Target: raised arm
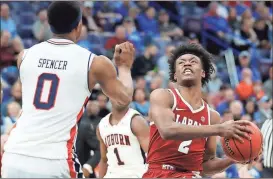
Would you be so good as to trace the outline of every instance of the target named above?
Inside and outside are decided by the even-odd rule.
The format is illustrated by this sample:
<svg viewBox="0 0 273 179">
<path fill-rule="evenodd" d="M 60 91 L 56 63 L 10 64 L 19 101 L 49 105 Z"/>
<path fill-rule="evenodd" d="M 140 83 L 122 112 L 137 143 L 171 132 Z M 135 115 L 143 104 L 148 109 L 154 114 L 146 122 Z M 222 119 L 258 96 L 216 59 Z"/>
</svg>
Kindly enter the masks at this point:
<svg viewBox="0 0 273 179">
<path fill-rule="evenodd" d="M 103 178 L 106 174 L 108 166 L 107 162 L 108 160 L 106 155 L 107 151 L 107 148 L 103 141 L 103 140 L 100 135 L 99 127 L 97 127 L 97 137 L 100 143 L 100 154 L 101 156 L 99 164 L 99 178 Z"/>
<path fill-rule="evenodd" d="M 117 76 L 116 70 L 113 64 L 107 57 L 103 56 L 98 56 L 94 57 L 89 75 L 89 88 L 92 89 L 96 83 L 100 84 L 103 91 L 107 96 L 121 105 L 127 106 L 131 102 L 133 93 L 133 83 L 131 75 L 131 68 L 134 58 L 135 51 L 133 47 L 129 42 L 126 42 L 117 46 L 116 46 L 114 58 L 117 68 L 118 68 L 119 76 Z"/>
<path fill-rule="evenodd" d="M 249 125 L 249 121 L 228 121 L 223 124 L 210 125 L 206 126 L 190 126 L 177 123 L 174 120 L 175 116 L 171 108 L 173 104 L 173 98 L 171 94 L 167 90 L 163 89 L 157 89 L 152 92 L 150 98 L 150 118 L 155 124 L 160 134 L 163 139 L 178 140 L 191 140 L 197 138 L 215 136 L 233 137 L 238 139 L 242 142 L 242 137 L 249 138 L 245 132 L 253 133 L 248 128 L 240 125 Z"/>
</svg>

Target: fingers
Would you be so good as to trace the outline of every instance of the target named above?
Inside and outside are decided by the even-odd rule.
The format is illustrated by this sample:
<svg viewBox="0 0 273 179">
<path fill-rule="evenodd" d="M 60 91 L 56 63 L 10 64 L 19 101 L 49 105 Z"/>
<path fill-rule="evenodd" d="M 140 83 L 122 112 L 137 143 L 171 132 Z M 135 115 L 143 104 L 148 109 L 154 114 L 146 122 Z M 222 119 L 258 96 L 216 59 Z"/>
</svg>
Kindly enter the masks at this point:
<svg viewBox="0 0 273 179">
<path fill-rule="evenodd" d="M 239 136 L 239 135 L 235 134 L 234 133 L 233 138 L 237 139 L 240 143 L 244 143 L 243 139 Z"/>
<path fill-rule="evenodd" d="M 121 45 L 116 45 L 115 48 L 115 53 L 121 53 Z"/>
<path fill-rule="evenodd" d="M 254 134 L 254 132 L 246 126 L 236 125 L 236 128 L 240 130 L 241 131 L 252 134 Z"/>
<path fill-rule="evenodd" d="M 236 124 L 243 125 L 251 125 L 251 122 L 246 120 L 238 120 L 240 121 L 235 121 Z"/>
<path fill-rule="evenodd" d="M 235 133 L 241 137 L 245 138 L 249 140 L 251 140 L 250 136 L 246 133 L 240 130 L 236 129 L 235 132 Z"/>
</svg>

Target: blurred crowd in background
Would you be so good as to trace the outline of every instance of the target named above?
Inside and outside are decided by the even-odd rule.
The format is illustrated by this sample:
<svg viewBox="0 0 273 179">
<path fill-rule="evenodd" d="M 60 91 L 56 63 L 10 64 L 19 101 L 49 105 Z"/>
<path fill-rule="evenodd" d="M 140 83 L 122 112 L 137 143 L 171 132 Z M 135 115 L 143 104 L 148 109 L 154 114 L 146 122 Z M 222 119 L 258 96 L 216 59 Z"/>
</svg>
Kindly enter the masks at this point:
<svg viewBox="0 0 273 179">
<path fill-rule="evenodd" d="M 112 59 L 115 45 L 128 40 L 134 44 L 137 52 L 132 71 L 135 89 L 131 107 L 139 111 L 143 116 L 147 117 L 149 108 L 149 94 L 156 88 L 169 88 L 173 86 L 169 79 L 168 58 L 175 47 L 187 43 L 201 43 L 214 57 L 214 63 L 216 71 L 208 85 L 203 88 L 204 99 L 221 114 L 223 121 L 232 119 L 239 120 L 243 119 L 252 121 L 261 127 L 265 120 L 272 117 L 272 82 L 273 78 L 272 59 L 272 25 L 273 21 L 272 14 L 273 2 L 254 2 L 250 1 L 238 2 L 234 1 L 214 2 L 201 1 L 197 2 L 173 1 L 89 1 L 82 3 L 83 16 L 82 21 L 84 25 L 78 44 L 98 55 L 105 55 Z M 47 19 L 47 8 L 50 2 L 5 2 L 1 3 L 1 51 L 0 56 L 1 82 L 4 93 L 3 101 L 1 105 L 1 145 L 6 139 L 6 134 L 18 118 L 22 105 L 22 90 L 18 80 L 19 74 L 16 64 L 16 57 L 21 50 L 53 37 Z M 87 105 L 83 123 L 91 123 L 90 135 L 95 136 L 95 128 L 101 118 L 111 111 L 111 107 L 107 98 L 101 91 L 99 86 L 95 87 Z M 263 176 L 263 164 L 262 160 L 249 165 L 235 165 L 223 172 L 214 176 L 224 178 L 236 178 L 240 177 L 253 178 L 259 178 Z M 98 149 L 96 136 L 81 145 L 88 151 L 86 156 L 80 159 L 82 165 L 93 158 L 90 164 L 94 169 L 98 162 L 97 157 Z M 227 49 L 232 49 L 235 59 L 235 66 L 231 74 L 239 77 L 237 85 L 232 85 L 228 68 L 224 55 Z M 217 151 L 218 157 L 223 157 L 220 142 Z"/>
</svg>

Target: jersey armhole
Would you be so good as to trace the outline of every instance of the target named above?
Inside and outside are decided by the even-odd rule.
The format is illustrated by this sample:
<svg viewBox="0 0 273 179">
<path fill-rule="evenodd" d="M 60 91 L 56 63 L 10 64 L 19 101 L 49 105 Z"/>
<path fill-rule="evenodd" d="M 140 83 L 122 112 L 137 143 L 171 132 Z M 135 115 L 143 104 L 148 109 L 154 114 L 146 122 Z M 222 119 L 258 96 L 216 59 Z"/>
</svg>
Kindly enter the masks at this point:
<svg viewBox="0 0 273 179">
<path fill-rule="evenodd" d="M 91 51 L 88 59 L 87 72 L 87 86 L 90 93 L 93 91 L 91 89 L 90 91 L 89 84 L 89 73 L 91 69 L 90 70 L 91 66 L 91 65 L 95 56 L 95 53 L 94 55 Z"/>
<path fill-rule="evenodd" d="M 140 114 L 136 113 L 134 113 L 131 118 L 130 123 L 130 127 L 129 125 L 131 133 L 135 136 L 136 136 L 133 131 L 132 128 L 132 121 L 135 116 L 140 116 Z"/>
<path fill-rule="evenodd" d="M 208 104 L 207 103 L 208 113 L 208 125 L 211 125 L 211 117 L 210 113 L 212 110 Z"/>
<path fill-rule="evenodd" d="M 173 96 L 173 100 L 174 100 L 172 108 L 173 112 L 174 111 L 177 105 L 177 100 L 175 95 L 172 90 L 168 89 L 168 90 Z"/>
<path fill-rule="evenodd" d="M 21 67 L 23 62 L 26 57 L 27 53 L 28 53 L 29 49 L 24 49 L 23 52 L 23 54 L 20 65 L 17 67 L 19 72 L 19 78 L 21 81 L 20 73 Z"/>
</svg>

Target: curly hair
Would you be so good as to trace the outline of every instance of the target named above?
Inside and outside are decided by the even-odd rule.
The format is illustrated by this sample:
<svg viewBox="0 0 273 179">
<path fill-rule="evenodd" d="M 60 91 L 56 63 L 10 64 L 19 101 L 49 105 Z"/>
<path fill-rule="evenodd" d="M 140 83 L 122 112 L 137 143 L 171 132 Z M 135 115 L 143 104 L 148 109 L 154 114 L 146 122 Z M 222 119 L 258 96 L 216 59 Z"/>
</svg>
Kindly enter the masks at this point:
<svg viewBox="0 0 273 179">
<path fill-rule="evenodd" d="M 208 52 L 200 45 L 192 43 L 184 45 L 183 45 L 179 47 L 173 51 L 171 56 L 168 61 L 169 65 L 169 73 L 170 77 L 169 77 L 171 81 L 176 82 L 176 81 L 174 78 L 175 71 L 176 67 L 176 60 L 181 56 L 185 54 L 192 54 L 200 58 L 203 68 L 203 69 L 205 72 L 205 76 L 206 77 L 202 78 L 202 86 L 206 85 L 209 81 L 211 78 L 211 74 L 216 71 L 215 70 L 212 62 L 213 58 L 209 52 Z"/>
</svg>

